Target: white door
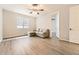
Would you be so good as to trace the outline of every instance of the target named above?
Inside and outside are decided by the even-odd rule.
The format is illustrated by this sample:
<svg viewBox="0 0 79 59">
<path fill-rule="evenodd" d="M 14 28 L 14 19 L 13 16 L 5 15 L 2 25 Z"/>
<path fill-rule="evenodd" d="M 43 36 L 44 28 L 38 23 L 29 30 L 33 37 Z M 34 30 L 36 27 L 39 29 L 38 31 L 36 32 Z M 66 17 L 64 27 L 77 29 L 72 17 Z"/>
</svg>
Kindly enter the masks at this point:
<svg viewBox="0 0 79 59">
<path fill-rule="evenodd" d="M 69 28 L 70 26 L 69 35 L 69 41 L 75 43 L 79 43 L 79 6 L 74 6 L 76 7 L 71 7 L 70 10 L 70 15 Z"/>
</svg>

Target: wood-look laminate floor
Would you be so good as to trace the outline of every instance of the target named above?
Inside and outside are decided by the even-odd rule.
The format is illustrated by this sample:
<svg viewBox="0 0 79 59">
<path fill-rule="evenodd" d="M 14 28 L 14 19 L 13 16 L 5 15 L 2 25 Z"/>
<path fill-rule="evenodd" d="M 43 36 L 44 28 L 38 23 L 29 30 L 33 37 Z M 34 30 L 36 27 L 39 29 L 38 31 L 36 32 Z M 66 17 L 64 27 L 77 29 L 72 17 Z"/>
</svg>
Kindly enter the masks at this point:
<svg viewBox="0 0 79 59">
<path fill-rule="evenodd" d="M 72 54 L 74 55 L 77 54 L 75 55 L 79 54 L 79 45 L 78 44 L 68 43 L 70 42 L 61 41 L 55 38 L 49 39 L 44 39 L 37 37 L 32 37 L 22 36 L 24 37 L 13 38 L 9 40 L 9 39 L 4 41 L 0 43 L 0 54 L 3 55 L 71 55 Z"/>
</svg>

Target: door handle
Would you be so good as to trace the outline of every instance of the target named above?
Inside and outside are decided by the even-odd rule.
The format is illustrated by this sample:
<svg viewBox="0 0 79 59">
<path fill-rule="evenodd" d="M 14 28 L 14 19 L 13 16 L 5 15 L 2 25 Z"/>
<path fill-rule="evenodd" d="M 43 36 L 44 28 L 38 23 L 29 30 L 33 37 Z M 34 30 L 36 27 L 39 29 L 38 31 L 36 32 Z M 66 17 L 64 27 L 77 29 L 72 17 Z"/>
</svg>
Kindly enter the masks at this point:
<svg viewBox="0 0 79 59">
<path fill-rule="evenodd" d="M 71 30 L 72 30 L 72 28 L 68 29 Z"/>
</svg>

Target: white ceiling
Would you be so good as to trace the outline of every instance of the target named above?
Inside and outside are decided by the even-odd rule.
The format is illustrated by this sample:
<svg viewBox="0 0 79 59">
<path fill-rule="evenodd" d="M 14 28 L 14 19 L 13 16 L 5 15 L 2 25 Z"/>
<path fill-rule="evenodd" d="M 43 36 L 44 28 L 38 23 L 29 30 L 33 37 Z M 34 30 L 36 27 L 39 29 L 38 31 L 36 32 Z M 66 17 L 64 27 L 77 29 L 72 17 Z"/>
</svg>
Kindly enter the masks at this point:
<svg viewBox="0 0 79 59">
<path fill-rule="evenodd" d="M 38 15 L 34 13 L 35 14 L 30 14 L 30 12 L 29 14 L 30 10 L 28 10 L 32 8 L 32 5 L 30 4 L 0 4 L 0 8 L 1 7 L 7 10 L 8 10 L 19 13 L 24 14 L 30 16 L 35 16 L 33 17 L 37 16 L 38 16 Z M 42 8 L 46 11 L 41 11 L 40 14 L 48 13 L 48 12 L 56 10 L 63 7 L 69 7 L 74 5 L 66 4 L 61 5 L 63 4 L 39 4 L 39 8 Z"/>
</svg>

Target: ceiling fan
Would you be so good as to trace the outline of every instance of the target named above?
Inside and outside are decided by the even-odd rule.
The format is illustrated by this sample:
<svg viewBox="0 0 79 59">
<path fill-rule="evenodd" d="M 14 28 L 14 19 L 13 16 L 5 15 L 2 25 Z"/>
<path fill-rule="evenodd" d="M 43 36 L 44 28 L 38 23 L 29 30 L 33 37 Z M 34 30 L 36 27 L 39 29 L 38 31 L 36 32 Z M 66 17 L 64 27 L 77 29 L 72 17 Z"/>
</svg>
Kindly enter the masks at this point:
<svg viewBox="0 0 79 59">
<path fill-rule="evenodd" d="M 31 10 L 30 14 L 33 14 L 31 13 L 36 12 L 38 15 L 40 11 L 44 11 L 44 9 L 39 9 L 39 4 L 32 4 L 32 9 L 28 9 Z"/>
</svg>

